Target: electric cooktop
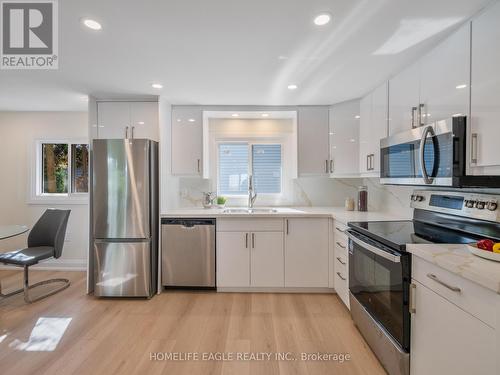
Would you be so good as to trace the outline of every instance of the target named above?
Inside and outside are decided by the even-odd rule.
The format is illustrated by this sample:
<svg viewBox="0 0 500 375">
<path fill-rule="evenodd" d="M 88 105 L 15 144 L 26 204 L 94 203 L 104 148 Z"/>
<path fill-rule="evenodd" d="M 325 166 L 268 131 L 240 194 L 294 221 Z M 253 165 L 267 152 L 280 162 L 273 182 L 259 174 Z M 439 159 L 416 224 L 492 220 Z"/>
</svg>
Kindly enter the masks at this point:
<svg viewBox="0 0 500 375">
<path fill-rule="evenodd" d="M 406 244 L 425 243 L 440 243 L 463 244 L 475 242 L 482 237 L 445 228 L 416 221 L 408 220 L 409 221 L 350 222 L 349 226 L 358 232 L 372 239 L 382 243 L 394 249 L 401 251 L 405 251 Z"/>
</svg>

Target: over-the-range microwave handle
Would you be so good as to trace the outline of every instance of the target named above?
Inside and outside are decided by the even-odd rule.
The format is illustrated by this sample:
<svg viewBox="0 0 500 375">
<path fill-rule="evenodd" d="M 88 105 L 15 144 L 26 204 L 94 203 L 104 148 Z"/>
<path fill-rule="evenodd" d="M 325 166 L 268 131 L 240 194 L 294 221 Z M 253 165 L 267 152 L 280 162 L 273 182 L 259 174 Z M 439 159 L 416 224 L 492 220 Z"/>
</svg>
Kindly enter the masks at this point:
<svg viewBox="0 0 500 375">
<path fill-rule="evenodd" d="M 420 167 L 422 175 L 426 184 L 432 184 L 434 180 L 434 177 L 429 176 L 425 165 L 425 146 L 427 138 L 429 134 L 433 137 L 435 136 L 435 132 L 433 127 L 434 126 L 430 125 L 424 129 L 420 142 Z"/>
<path fill-rule="evenodd" d="M 363 248 L 377 255 L 394 263 L 400 263 L 400 257 L 399 255 L 395 255 L 380 249 L 363 241 L 356 237 L 348 230 L 345 233 L 349 239 Z"/>
</svg>

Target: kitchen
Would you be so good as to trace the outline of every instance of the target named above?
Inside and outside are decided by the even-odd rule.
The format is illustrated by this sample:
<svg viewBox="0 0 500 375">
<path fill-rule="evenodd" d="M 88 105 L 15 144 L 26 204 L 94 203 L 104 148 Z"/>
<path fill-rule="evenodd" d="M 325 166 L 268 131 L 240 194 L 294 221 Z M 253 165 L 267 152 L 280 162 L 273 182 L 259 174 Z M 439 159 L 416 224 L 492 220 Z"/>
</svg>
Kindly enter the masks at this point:
<svg viewBox="0 0 500 375">
<path fill-rule="evenodd" d="M 125 15 L 112 20 L 114 8 L 109 5 L 58 4 L 61 54 L 58 71 L 0 71 L 0 113 L 2 175 L 13 177 L 4 182 L 0 223 L 0 355 L 3 373 L 170 373 L 254 373 L 495 374 L 500 373 L 500 258 L 500 157 L 497 151 L 500 56 L 498 49 L 500 5 L 497 1 L 423 2 L 421 9 L 411 2 L 319 1 L 289 7 L 297 24 L 288 23 L 280 10 L 284 2 L 271 3 L 259 34 L 248 22 L 258 20 L 265 5 L 190 2 L 134 7 L 131 2 L 124 3 Z M 165 50 L 157 51 L 145 41 L 156 30 L 163 30 Z M 134 12 L 145 17 L 136 36 L 120 22 L 133 20 Z M 130 57 L 117 30 L 126 33 L 140 53 Z M 248 20 L 233 18 L 236 10 L 247 13 Z M 205 57 L 202 62 L 189 52 L 198 49 Z M 182 19 L 193 29 L 181 35 Z M 277 37 L 276 22 L 289 34 Z M 50 245 L 39 238 L 54 235 Z M 141 58 L 158 54 L 146 64 Z M 69 45 L 69 36 L 80 45 Z"/>
</svg>

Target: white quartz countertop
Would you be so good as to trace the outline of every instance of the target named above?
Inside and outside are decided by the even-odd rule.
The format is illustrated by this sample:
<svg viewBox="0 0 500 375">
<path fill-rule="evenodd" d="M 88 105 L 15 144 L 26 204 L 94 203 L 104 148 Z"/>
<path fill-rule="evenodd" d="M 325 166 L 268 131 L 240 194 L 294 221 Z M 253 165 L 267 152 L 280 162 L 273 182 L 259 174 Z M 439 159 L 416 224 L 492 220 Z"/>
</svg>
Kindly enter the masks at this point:
<svg viewBox="0 0 500 375">
<path fill-rule="evenodd" d="M 484 259 L 476 256 L 470 253 L 466 245 L 454 244 L 409 244 L 406 249 L 414 255 L 451 272 L 461 276 L 482 286 L 492 290 L 500 295 L 500 262 Z"/>
<path fill-rule="evenodd" d="M 331 217 L 345 224 L 349 222 L 362 221 L 369 221 L 400 220 L 409 219 L 406 217 L 399 217 L 385 213 L 375 212 L 346 211 L 343 207 L 271 207 L 278 211 L 274 212 L 242 213 L 224 213 L 222 209 L 212 208 L 208 209 L 200 208 L 186 208 L 169 210 L 161 214 L 161 217 L 168 218 L 173 218 L 190 217 L 194 218 L 203 217 L 218 218 L 243 217 L 247 218 L 262 217 Z"/>
</svg>

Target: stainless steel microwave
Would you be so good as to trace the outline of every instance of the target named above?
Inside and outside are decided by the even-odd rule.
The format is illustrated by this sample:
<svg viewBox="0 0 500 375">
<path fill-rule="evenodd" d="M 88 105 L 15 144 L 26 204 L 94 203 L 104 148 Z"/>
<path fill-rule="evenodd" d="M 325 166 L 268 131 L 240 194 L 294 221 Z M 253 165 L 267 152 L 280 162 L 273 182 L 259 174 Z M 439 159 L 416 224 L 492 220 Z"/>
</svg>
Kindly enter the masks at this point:
<svg viewBox="0 0 500 375">
<path fill-rule="evenodd" d="M 407 185 L 421 185 L 455 187 L 500 187 L 500 176 L 468 176 L 466 172 L 467 150 L 467 117 L 461 116 L 439 121 L 382 139 L 380 143 L 381 151 L 381 169 L 380 180 L 382 184 Z"/>
</svg>

